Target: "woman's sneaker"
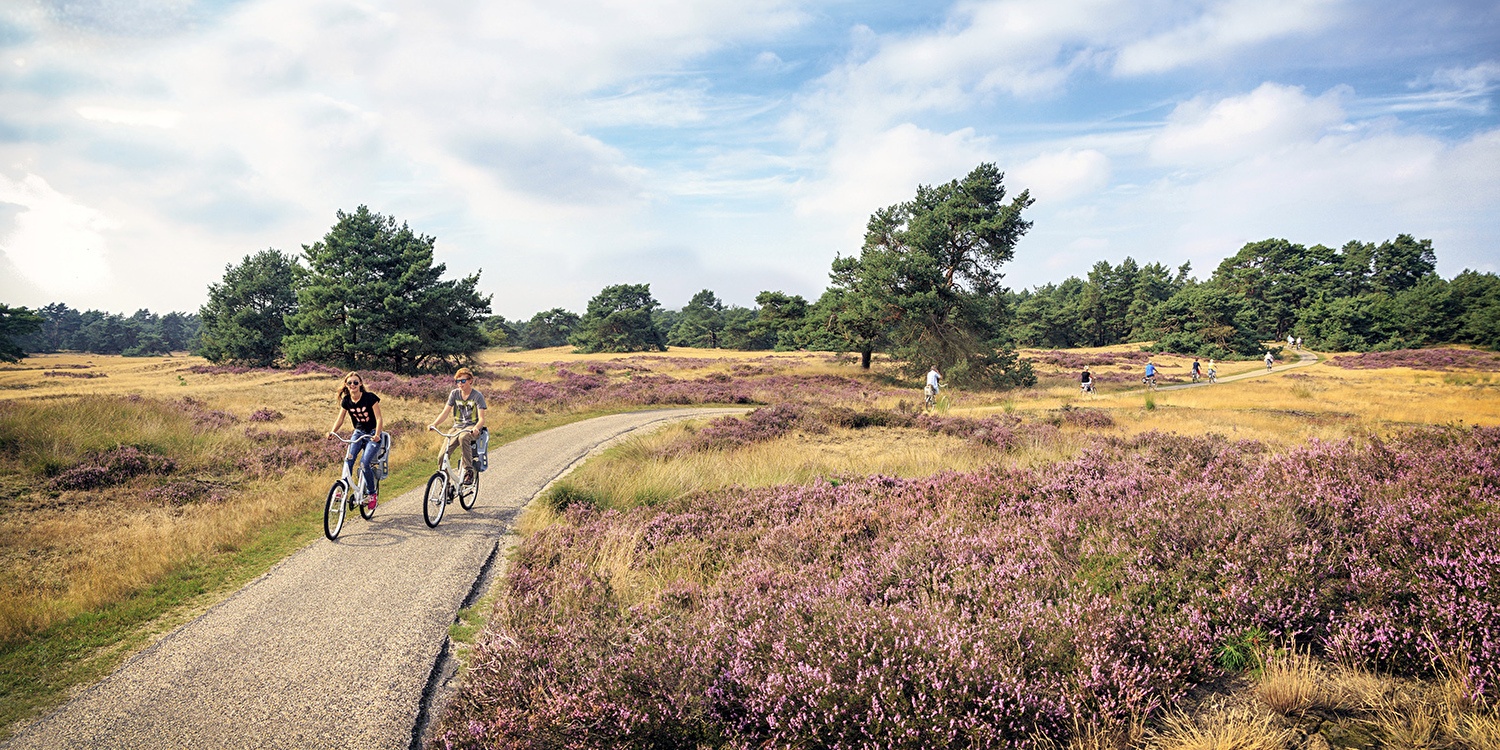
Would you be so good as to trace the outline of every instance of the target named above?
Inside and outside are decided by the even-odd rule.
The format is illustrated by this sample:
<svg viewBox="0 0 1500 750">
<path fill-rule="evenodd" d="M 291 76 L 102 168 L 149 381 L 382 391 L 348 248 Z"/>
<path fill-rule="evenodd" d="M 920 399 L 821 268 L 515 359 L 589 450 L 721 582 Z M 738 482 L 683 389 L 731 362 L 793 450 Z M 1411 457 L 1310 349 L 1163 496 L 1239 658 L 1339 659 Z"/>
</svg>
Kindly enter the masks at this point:
<svg viewBox="0 0 1500 750">
<path fill-rule="evenodd" d="M 378 502 L 378 493 L 372 493 L 367 496 L 367 507 L 370 511 L 374 511 Z"/>
</svg>

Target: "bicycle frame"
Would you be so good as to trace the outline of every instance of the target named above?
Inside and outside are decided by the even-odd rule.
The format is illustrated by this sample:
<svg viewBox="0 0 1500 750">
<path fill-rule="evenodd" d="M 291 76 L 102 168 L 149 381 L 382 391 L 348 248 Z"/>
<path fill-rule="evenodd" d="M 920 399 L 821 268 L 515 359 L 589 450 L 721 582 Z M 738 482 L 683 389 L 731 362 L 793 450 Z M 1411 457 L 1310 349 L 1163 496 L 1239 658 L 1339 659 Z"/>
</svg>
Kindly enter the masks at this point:
<svg viewBox="0 0 1500 750">
<path fill-rule="evenodd" d="M 439 456 L 438 469 L 429 477 L 423 501 L 424 520 L 430 528 L 435 528 L 445 515 L 447 505 L 456 499 L 465 510 L 471 510 L 477 501 L 479 471 L 475 469 L 470 483 L 462 484 L 456 481 L 449 456 L 455 447 L 465 450 L 458 440 L 465 433 L 466 429 L 457 429 L 450 433 L 430 426 L 430 430 L 446 438 Z"/>
<path fill-rule="evenodd" d="M 342 472 L 340 481 L 344 482 L 349 490 L 349 508 L 353 508 L 360 504 L 357 500 L 362 502 L 366 496 L 368 490 L 364 485 L 362 466 L 357 473 L 355 467 L 360 465 L 360 458 L 357 454 L 351 461 L 347 455 L 342 461 Z M 338 440 L 347 445 L 352 445 L 356 440 L 348 439 L 335 435 Z"/>
</svg>

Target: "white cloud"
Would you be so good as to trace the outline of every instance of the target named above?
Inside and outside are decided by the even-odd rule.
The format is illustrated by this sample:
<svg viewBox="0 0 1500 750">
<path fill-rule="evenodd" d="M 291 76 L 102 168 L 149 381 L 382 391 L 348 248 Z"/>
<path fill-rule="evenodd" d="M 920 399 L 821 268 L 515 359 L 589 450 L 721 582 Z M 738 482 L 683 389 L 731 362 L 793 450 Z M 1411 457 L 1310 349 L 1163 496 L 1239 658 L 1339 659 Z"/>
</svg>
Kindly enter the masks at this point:
<svg viewBox="0 0 1500 750">
<path fill-rule="evenodd" d="M 1451 67 L 1440 69 L 1433 74 L 1428 81 L 1431 85 L 1455 89 L 1467 93 L 1478 93 L 1492 91 L 1495 83 L 1500 80 L 1500 62 L 1489 60 L 1469 67 Z"/>
<path fill-rule="evenodd" d="M 1416 132 L 1394 119 L 1363 122 L 1351 119 L 1340 103 L 1352 94 L 1341 90 L 1314 97 L 1297 88 L 1268 83 L 1247 94 L 1216 99 L 1201 96 L 1178 108 L 1151 139 L 1149 148 L 1137 152 L 1124 141 L 1099 148 L 1111 161 L 1113 187 L 1071 204 L 1039 201 L 1029 214 L 1035 225 L 1020 247 L 1011 283 L 1024 287 L 1059 280 L 1059 272 L 1080 275 L 1097 259 L 1117 262 L 1128 255 L 1173 266 L 1190 260 L 1201 277 L 1245 243 L 1279 236 L 1303 244 L 1340 245 L 1349 240 L 1380 241 L 1404 232 L 1435 240 L 1442 274 L 1451 275 L 1461 269 L 1500 270 L 1493 248 L 1500 229 L 1500 129 L 1492 128 L 1452 141 Z M 1021 178 L 1063 148 L 1010 171 L 1010 177 Z M 1018 179 L 1006 180 L 1017 189 L 1025 185 Z"/>
<path fill-rule="evenodd" d="M 1008 189 L 1017 193 L 1023 189 L 1030 190 L 1032 196 L 1040 202 L 1066 203 L 1080 197 L 1096 193 L 1108 184 L 1111 172 L 1110 158 L 1096 149 L 1070 149 L 1042 154 L 1008 171 L 1006 180 Z"/>
<path fill-rule="evenodd" d="M 85 119 L 102 122 L 169 129 L 176 128 L 182 120 L 182 113 L 174 110 L 140 110 L 124 109 L 100 106 L 85 106 L 77 108 L 78 114 Z"/>
<path fill-rule="evenodd" d="M 1119 51 L 1113 70 L 1118 75 L 1139 75 L 1165 72 L 1205 61 L 1218 62 L 1250 46 L 1287 36 L 1312 33 L 1327 27 L 1337 20 L 1340 0 L 1229 0 L 1212 4 L 1200 14 L 1165 32 L 1125 44 Z"/>
<path fill-rule="evenodd" d="M 1179 104 L 1170 115 L 1167 124 L 1150 144 L 1151 156 L 1163 163 L 1190 167 L 1229 163 L 1249 157 L 1270 155 L 1289 145 L 1305 142 L 1344 122 L 1344 113 L 1340 101 L 1344 91 L 1334 90 L 1315 98 L 1307 96 L 1301 88 L 1266 83 L 1246 95 L 1226 98 L 1210 103 L 1204 96 Z"/>
<path fill-rule="evenodd" d="M 1420 90 L 1407 94 L 1383 97 L 1368 102 L 1367 106 L 1380 113 L 1429 112 L 1451 110 L 1482 116 L 1490 111 L 1491 97 L 1500 81 L 1500 62 L 1486 61 L 1473 66 L 1444 68 L 1410 82 L 1408 87 Z"/>
<path fill-rule="evenodd" d="M 56 191 L 40 176 L 30 173 L 17 182 L 0 173 L 0 204 L 11 204 L 21 207 L 8 234 L 0 238 L 0 248 L 20 274 L 37 287 L 53 294 L 94 291 L 110 279 L 106 256 L 107 242 L 104 234 L 116 224 L 101 213 Z"/>
<path fill-rule="evenodd" d="M 799 215 L 822 214 L 833 216 L 861 230 L 868 216 L 878 208 L 909 200 L 915 195 L 916 185 L 942 183 L 966 174 L 991 154 L 990 145 L 970 128 L 948 133 L 935 132 L 907 123 L 862 139 L 841 141 L 833 151 L 823 179 L 801 186 L 796 207 Z"/>
</svg>

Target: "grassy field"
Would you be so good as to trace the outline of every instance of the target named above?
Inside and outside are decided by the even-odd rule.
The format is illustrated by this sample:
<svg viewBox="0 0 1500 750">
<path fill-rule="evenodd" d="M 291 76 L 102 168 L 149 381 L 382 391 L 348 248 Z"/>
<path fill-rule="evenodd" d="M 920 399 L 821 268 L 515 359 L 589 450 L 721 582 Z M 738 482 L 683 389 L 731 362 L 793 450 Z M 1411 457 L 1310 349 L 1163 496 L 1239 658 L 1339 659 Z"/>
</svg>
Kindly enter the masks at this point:
<svg viewBox="0 0 1500 750">
<path fill-rule="evenodd" d="M 0 685 L 0 723 L 24 718 L 112 668 L 120 659 L 321 535 L 317 513 L 339 452 L 320 436 L 333 419 L 338 373 L 219 369 L 185 356 L 141 358 L 51 354 L 0 367 Z M 1127 347 L 1061 353 L 1028 352 L 1039 372 L 1039 387 L 1007 393 L 949 391 L 939 414 L 920 424 L 912 422 L 921 392 L 881 371 L 861 372 L 851 358 L 815 353 L 730 352 L 678 349 L 658 354 L 576 355 L 565 349 L 484 353 L 482 389 L 492 397 L 491 426 L 499 441 L 593 414 L 658 404 L 800 403 L 797 421 L 777 435 L 711 450 L 693 448 L 712 428 L 701 424 L 674 427 L 611 449 L 560 486 L 590 504 L 626 509 L 741 488 L 828 485 L 874 475 L 919 478 L 946 471 L 1041 470 L 1075 458 L 1101 437 L 1131 438 L 1156 432 L 1252 439 L 1282 451 L 1314 440 L 1367 440 L 1421 424 L 1500 425 L 1494 374 L 1471 370 L 1343 369 L 1326 364 L 1205 388 L 1145 394 L 1138 387 L 1143 356 Z M 437 442 L 419 430 L 441 408 L 442 381 L 387 376 L 376 385 L 397 441 L 388 493 L 419 482 Z M 531 507 L 523 525 L 534 532 L 563 523 L 565 501 Z M 1099 393 L 1080 397 L 1075 380 L 1078 357 L 1094 360 Z M 1189 359 L 1158 356 L 1164 383 L 1185 380 Z M 849 424 L 849 414 L 902 414 L 898 424 Z M 1220 364 L 1220 377 L 1263 369 L 1259 361 Z M 101 483 L 93 467 L 125 478 Z M 616 574 L 631 561 L 616 555 Z"/>
<path fill-rule="evenodd" d="M 1331 612 L 1353 606 L 1417 642 L 1441 629 L 1446 614 L 1401 615 L 1375 590 L 1280 621 L 1263 608 L 1291 607 L 1304 590 L 1340 590 L 1344 551 L 1289 569 L 1285 557 L 1299 549 L 1377 548 L 1392 553 L 1420 535 L 1419 490 L 1390 487 L 1382 465 L 1412 466 L 1406 482 L 1425 489 L 1463 479 L 1453 466 L 1488 465 L 1488 455 L 1422 465 L 1449 448 L 1407 448 L 1414 428 L 1437 427 L 1462 449 L 1466 427 L 1500 427 L 1497 377 L 1485 370 L 1345 369 L 1328 362 L 1212 386 L 1147 393 L 1138 385 L 1143 358 L 1118 347 L 1064 354 L 1032 351 L 1040 386 L 1004 394 L 951 392 L 938 414 L 883 416 L 917 400 L 896 389 L 850 410 L 811 405 L 742 429 L 719 422 L 682 424 L 614 447 L 576 471 L 523 516 L 519 569 L 497 587 L 491 623 L 473 647 L 483 677 L 471 677 L 444 738 L 458 746 L 540 746 L 555 741 L 636 746 L 662 736 L 709 746 L 862 744 L 920 747 L 953 742 L 983 746 L 1111 748 L 1493 747 L 1500 741 L 1492 661 L 1493 618 L 1457 615 L 1448 647 L 1407 645 L 1404 658 L 1383 651 L 1381 630 L 1366 632 Z M 962 612 L 1008 600 L 994 616 L 1002 631 L 1021 603 L 1009 601 L 1038 564 L 1064 572 L 1035 577 L 1042 601 L 1114 608 L 1135 625 L 1105 637 L 1104 684 L 1080 688 L 1078 640 L 1032 665 L 1054 681 L 1028 682 L 1003 658 L 971 682 L 960 666 L 1007 642 Z M 1120 500 L 1087 511 L 1094 538 L 1082 544 L 1039 520 L 1094 490 L 1079 470 L 1110 455 Z M 1338 523 L 1316 494 L 1357 491 L 1412 528 L 1378 542 L 1356 517 L 1338 533 L 1317 524 Z M 1494 502 L 1454 511 L 1464 492 L 1457 486 L 1437 492 L 1431 545 L 1452 545 L 1454 518 L 1495 542 Z M 1181 534 L 1186 519 L 1231 559 L 1188 572 L 1176 542 L 1138 552 L 1131 537 Z M 1062 483 L 1038 513 L 988 529 L 980 519 L 995 509 L 972 498 Z M 1009 561 L 986 540 L 1018 528 L 1022 541 L 1060 536 L 1038 562 L 1034 550 Z M 1101 623 L 1082 620 L 1029 625 L 1029 639 L 1087 638 Z M 1483 565 L 1449 596 L 1494 609 Z M 1097 395 L 1078 394 L 1076 357 L 1132 358 L 1091 368 L 1100 381 Z M 1010 710 L 980 698 L 998 673 L 1018 681 Z M 1220 586 L 1261 586 L 1242 613 L 1210 592 Z M 1186 492 L 1181 518 L 1154 532 L 1156 506 Z M 1191 359 L 1158 355 L 1165 385 L 1185 381 Z M 1415 557 L 1412 570 L 1390 562 L 1376 577 L 1426 586 Z M 977 714 L 1031 728 L 993 735 L 985 722 L 948 736 Z M 1196 606 L 1220 613 L 1206 623 L 1167 625 Z M 1103 517 L 1143 486 L 1150 486 L 1127 506 L 1119 532 Z M 1220 377 L 1264 371 L 1259 361 L 1220 365 Z M 1169 593 L 1183 576 L 1203 576 L 1203 593 Z M 1168 659 L 1169 642 L 1198 651 Z M 979 585 L 994 574 L 1006 582 L 994 590 Z M 1160 644 L 1138 655 L 1127 642 Z M 1070 705 L 1027 702 L 1045 694 Z M 584 694 L 597 714 L 575 710 Z M 1221 503 L 1209 515 L 1191 502 Z M 1138 658 L 1130 674 L 1110 670 Z M 1411 458 L 1374 458 L 1391 449 Z M 1464 559 L 1489 559 L 1476 547 Z"/>
</svg>

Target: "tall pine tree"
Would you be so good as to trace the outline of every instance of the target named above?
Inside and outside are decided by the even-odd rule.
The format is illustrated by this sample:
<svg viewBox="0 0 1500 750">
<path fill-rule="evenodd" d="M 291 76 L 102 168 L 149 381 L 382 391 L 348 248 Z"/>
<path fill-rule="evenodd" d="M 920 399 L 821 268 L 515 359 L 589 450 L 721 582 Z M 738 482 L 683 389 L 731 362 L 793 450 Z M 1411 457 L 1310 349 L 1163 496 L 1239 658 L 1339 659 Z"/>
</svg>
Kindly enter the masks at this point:
<svg viewBox="0 0 1500 750">
<path fill-rule="evenodd" d="M 291 332 L 283 342 L 288 361 L 321 361 L 349 367 L 377 367 L 405 371 L 445 367 L 469 359 L 486 345 L 481 324 L 490 311 L 490 298 L 477 292 L 478 273 L 459 280 L 442 280 L 446 265 L 433 263 L 434 237 L 419 235 L 394 219 L 360 206 L 354 213 L 337 212 L 338 221 L 321 242 L 303 248 L 309 277 L 298 293 L 298 311 L 287 320 Z"/>
</svg>

